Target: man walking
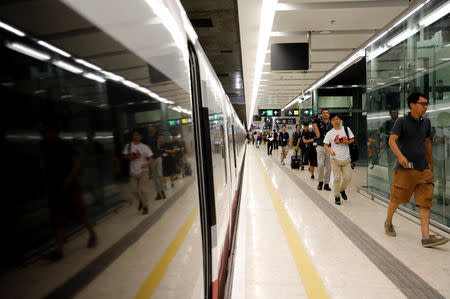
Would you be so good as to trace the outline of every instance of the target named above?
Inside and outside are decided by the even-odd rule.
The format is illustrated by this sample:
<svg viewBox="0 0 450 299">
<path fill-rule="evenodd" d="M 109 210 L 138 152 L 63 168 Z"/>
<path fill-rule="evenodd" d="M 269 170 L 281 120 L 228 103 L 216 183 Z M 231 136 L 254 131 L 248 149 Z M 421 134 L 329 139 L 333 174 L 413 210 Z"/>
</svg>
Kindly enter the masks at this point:
<svg viewBox="0 0 450 299">
<path fill-rule="evenodd" d="M 270 129 L 269 132 L 267 136 L 267 149 L 268 155 L 272 155 L 273 145 L 274 141 L 274 137 L 272 132 Z"/>
<path fill-rule="evenodd" d="M 321 118 L 318 123 L 313 123 L 313 129 L 317 137 L 317 144 L 316 151 L 317 151 L 319 183 L 317 189 L 322 191 L 322 187 L 327 191 L 331 191 L 329 184 L 330 177 L 331 173 L 330 154 L 325 150 L 324 145 L 324 139 L 326 135 L 333 127 L 329 120 L 329 113 L 328 109 L 322 109 L 321 114 Z"/>
<path fill-rule="evenodd" d="M 285 166 L 285 162 L 284 161 L 286 157 L 288 152 L 289 134 L 290 133 L 286 132 L 286 126 L 284 125 L 282 125 L 281 129 L 283 130 L 281 131 L 278 137 L 278 141 L 280 142 L 281 150 L 281 164 Z"/>
<path fill-rule="evenodd" d="M 347 196 L 345 192 L 346 187 L 348 186 L 351 180 L 351 160 L 349 146 L 351 144 L 355 141 L 353 133 L 350 128 L 341 126 L 341 117 L 336 113 L 331 114 L 331 122 L 334 128 L 326 134 L 324 141 L 324 149 L 331 154 L 331 164 L 333 169 L 334 183 L 334 190 L 335 204 L 341 205 L 340 196 L 345 200 L 347 200 Z M 329 144 L 331 144 L 331 149 L 329 145 Z M 343 179 L 341 184 L 341 178 Z"/>
<path fill-rule="evenodd" d="M 408 203 L 414 192 L 415 205 L 419 207 L 419 214 L 421 226 L 422 237 L 421 242 L 423 247 L 429 247 L 441 245 L 447 243 L 448 239 L 429 234 L 429 230 L 430 210 L 432 203 L 434 189 L 433 180 L 433 164 L 431 134 L 431 124 L 429 119 L 423 117 L 427 109 L 428 103 L 426 96 L 420 93 L 413 93 L 408 98 L 408 105 L 411 111 L 408 115 L 398 118 L 391 131 L 391 135 L 389 139 L 389 144 L 392 150 L 399 160 L 394 171 L 393 179 L 393 183 L 391 187 L 390 200 L 386 220 L 384 225 L 386 234 L 395 238 L 396 234 L 392 222 L 392 218 L 400 203 Z"/>
<path fill-rule="evenodd" d="M 306 121 L 303 125 L 303 130 L 301 134 L 302 138 L 302 140 L 301 144 L 303 144 L 302 152 L 304 157 L 303 161 L 305 165 L 309 165 L 309 169 L 311 174 L 311 179 L 315 179 L 314 172 L 314 168 L 317 167 L 317 160 L 316 145 L 317 145 L 315 133 L 309 130 L 309 125 Z"/>
<path fill-rule="evenodd" d="M 149 147 L 141 142 L 143 136 L 142 136 L 141 132 L 135 129 L 132 134 L 133 141 L 125 146 L 123 153 L 124 157 L 130 161 L 130 181 L 132 192 L 139 201 L 139 206 L 138 210 L 143 209 L 143 215 L 148 214 L 148 205 L 149 179 L 149 166 L 152 161 L 153 154 Z"/>
<path fill-rule="evenodd" d="M 296 126 L 296 130 L 293 134 L 291 141 L 291 146 L 293 149 L 293 155 L 298 157 L 301 144 L 301 128 L 300 124 L 297 124 Z M 304 166 L 302 162 L 301 166 L 301 170 L 304 170 Z M 304 153 L 300 152 L 300 156 L 301 155 Z"/>
</svg>

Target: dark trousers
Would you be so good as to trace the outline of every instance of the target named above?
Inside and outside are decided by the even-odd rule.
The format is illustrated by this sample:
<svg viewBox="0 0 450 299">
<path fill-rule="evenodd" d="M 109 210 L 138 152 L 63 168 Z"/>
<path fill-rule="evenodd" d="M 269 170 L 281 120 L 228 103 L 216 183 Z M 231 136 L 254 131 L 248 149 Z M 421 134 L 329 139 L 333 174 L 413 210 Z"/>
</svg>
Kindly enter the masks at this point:
<svg viewBox="0 0 450 299">
<path fill-rule="evenodd" d="M 268 155 L 272 155 L 273 145 L 273 141 L 268 141 L 267 145 L 267 149 Z"/>
</svg>

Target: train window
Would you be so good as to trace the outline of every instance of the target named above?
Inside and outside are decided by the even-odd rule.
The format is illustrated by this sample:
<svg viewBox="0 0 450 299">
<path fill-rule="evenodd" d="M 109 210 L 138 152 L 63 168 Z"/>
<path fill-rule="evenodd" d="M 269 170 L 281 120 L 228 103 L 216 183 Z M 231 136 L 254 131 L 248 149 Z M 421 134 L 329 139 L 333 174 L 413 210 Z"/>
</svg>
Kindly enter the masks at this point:
<svg viewBox="0 0 450 299">
<path fill-rule="evenodd" d="M 100 298 L 102 288 L 129 298 L 137 296 L 166 298 L 170 295 L 204 298 L 202 238 L 199 228 L 199 202 L 187 42 L 183 25 L 175 21 L 181 19 L 179 10 L 158 1 L 127 1 L 126 12 L 122 1 L 65 1 L 8 1 L 0 6 L 0 86 L 2 130 L 2 148 L 6 154 L 2 166 L 7 174 L 3 194 L 14 194 L 14 198 L 4 201 L 5 217 L 1 218 L 0 229 L 5 246 L 0 249 L 0 262 L 5 275 L 0 278 L 3 298 L 31 297 L 73 297 Z M 154 270 L 160 261 L 167 262 L 166 273 L 156 275 Z M 179 254 L 168 262 L 163 258 L 174 245 Z M 134 280 L 144 282 L 130 287 L 128 276 L 132 270 Z M 41 259 L 64 263 L 53 266 L 36 261 Z M 89 279 L 80 285 L 79 275 L 89 272 Z M 27 284 L 28 280 L 39 282 L 45 273 L 46 284 Z M 89 240 L 88 247 L 102 247 L 88 250 L 81 244 Z M 182 231 L 183 245 L 176 247 L 179 237 Z M 182 284 L 172 281 L 181 274 Z M 69 271 L 62 265 L 77 265 Z M 149 286 L 149 281 L 158 283 L 152 290 Z M 159 220 L 172 219 L 163 226 Z M 28 267 L 17 267 L 27 262 Z"/>
<path fill-rule="evenodd" d="M 235 137 L 235 128 L 233 124 L 232 127 L 232 133 L 233 149 L 234 159 L 235 175 L 236 173 L 237 166 L 236 155 L 236 143 L 237 141 Z"/>
</svg>

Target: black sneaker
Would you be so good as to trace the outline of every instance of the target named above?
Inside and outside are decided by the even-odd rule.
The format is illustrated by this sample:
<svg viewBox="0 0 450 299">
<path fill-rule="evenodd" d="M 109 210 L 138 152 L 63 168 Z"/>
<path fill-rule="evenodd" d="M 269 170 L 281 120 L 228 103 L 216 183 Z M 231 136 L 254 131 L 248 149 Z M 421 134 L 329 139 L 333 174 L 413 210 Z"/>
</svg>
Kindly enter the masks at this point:
<svg viewBox="0 0 450 299">
<path fill-rule="evenodd" d="M 319 182 L 318 187 L 317 185 L 317 190 L 322 190 L 323 182 Z"/>
<path fill-rule="evenodd" d="M 340 192 L 340 193 L 343 199 L 346 200 L 347 200 L 347 196 L 345 192 L 345 191 L 346 190 Z"/>
<path fill-rule="evenodd" d="M 311 178 L 313 181 L 315 179 L 314 175 L 312 175 Z"/>
<path fill-rule="evenodd" d="M 341 202 L 339 197 L 336 197 L 335 200 L 335 204 L 337 205 L 341 205 Z"/>
<path fill-rule="evenodd" d="M 304 166 L 301 166 L 301 170 L 303 171 L 304 170 Z"/>
<path fill-rule="evenodd" d="M 325 184 L 324 186 L 324 190 L 329 191 L 331 191 L 331 189 L 328 184 Z"/>
<path fill-rule="evenodd" d="M 143 207 L 142 203 L 140 202 L 139 201 L 138 210 L 139 212 Z"/>
<path fill-rule="evenodd" d="M 145 207 L 143 209 L 143 215 L 144 215 L 148 214 L 148 209 L 149 208 Z"/>
</svg>

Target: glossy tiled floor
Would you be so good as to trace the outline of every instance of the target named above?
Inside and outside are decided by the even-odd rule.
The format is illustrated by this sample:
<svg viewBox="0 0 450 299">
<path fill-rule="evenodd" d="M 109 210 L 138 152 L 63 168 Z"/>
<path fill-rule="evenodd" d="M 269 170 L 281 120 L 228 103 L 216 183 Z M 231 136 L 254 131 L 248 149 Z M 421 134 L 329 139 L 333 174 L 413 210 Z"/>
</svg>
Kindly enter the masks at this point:
<svg viewBox="0 0 450 299">
<path fill-rule="evenodd" d="M 247 153 L 239 225 L 237 240 L 236 265 L 233 282 L 233 298 L 307 298 L 305 290 L 308 286 L 300 277 L 292 253 L 288 247 L 288 237 L 283 231 L 272 200 L 273 195 L 266 184 L 264 176 L 268 177 L 294 226 L 320 279 L 330 298 L 405 298 L 405 296 L 348 238 L 294 182 L 291 178 L 303 180 L 321 195 L 332 203 L 334 199 L 332 193 L 315 189 L 317 182 L 311 180 L 307 171 L 290 171 L 289 177 L 279 166 L 279 153 L 275 150 L 273 156 L 268 156 L 263 148 L 257 150 L 249 145 Z M 350 200 L 343 202 L 343 206 L 334 206 L 367 234 L 380 244 L 446 298 L 450 298 L 450 244 L 434 249 L 426 249 L 420 246 L 420 228 L 416 221 L 397 214 L 394 219 L 398 234 L 397 238 L 391 238 L 384 235 L 383 224 L 386 211 L 386 207 L 357 193 L 355 186 L 364 184 L 363 169 L 354 171 L 355 180 L 347 191 Z M 243 279 L 245 283 L 235 283 Z"/>
</svg>

